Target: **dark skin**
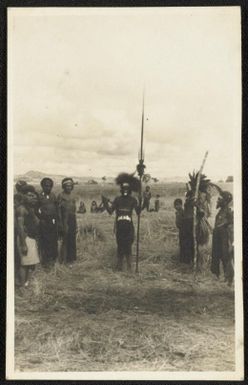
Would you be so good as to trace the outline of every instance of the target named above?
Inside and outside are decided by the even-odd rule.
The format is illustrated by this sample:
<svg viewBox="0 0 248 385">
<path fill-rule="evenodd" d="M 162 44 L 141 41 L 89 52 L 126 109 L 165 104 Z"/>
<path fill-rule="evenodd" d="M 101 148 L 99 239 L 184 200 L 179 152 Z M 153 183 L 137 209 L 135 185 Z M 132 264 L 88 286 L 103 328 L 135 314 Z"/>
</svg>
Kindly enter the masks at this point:
<svg viewBox="0 0 248 385">
<path fill-rule="evenodd" d="M 136 199 L 131 196 L 131 192 L 129 186 L 122 186 L 121 191 L 121 196 L 115 198 L 115 199 L 111 205 L 108 198 L 102 197 L 103 203 L 108 213 L 111 214 L 115 211 L 116 215 L 116 221 L 115 228 L 116 232 L 117 248 L 117 269 L 122 271 L 122 264 L 124 256 L 127 260 L 127 268 L 131 273 L 131 246 L 133 242 L 133 236 L 134 230 L 132 222 L 132 214 L 134 210 L 138 216 L 140 212 L 140 207 Z M 130 225 L 127 229 L 127 233 L 123 232 L 123 223 L 125 224 L 126 221 L 129 221 Z M 126 239 L 123 241 L 124 237 Z M 125 232 L 125 226 L 124 229 Z"/>
<path fill-rule="evenodd" d="M 130 191 L 128 186 L 124 186 L 121 190 L 122 195 L 125 196 L 129 195 L 130 194 L 131 195 Z"/>
<path fill-rule="evenodd" d="M 51 193 L 53 187 L 53 183 L 51 181 L 47 180 L 45 180 L 42 184 L 42 189 L 45 194 L 48 195 Z"/>
<path fill-rule="evenodd" d="M 52 191 L 53 187 L 53 182 L 50 180 L 48 179 L 42 182 L 42 191 L 43 191 L 45 195 L 50 195 Z M 57 212 L 58 230 L 58 234 L 59 238 L 61 238 L 63 234 L 63 228 L 62 224 L 61 213 L 57 206 Z M 36 214 L 40 219 L 40 215 L 38 211 Z"/>
<path fill-rule="evenodd" d="M 219 197 L 216 204 L 216 208 L 219 209 L 217 208 L 222 208 L 228 205 L 222 197 Z"/>
<path fill-rule="evenodd" d="M 60 230 L 60 234 L 62 237 L 62 235 L 67 233 L 68 231 L 67 218 L 68 217 L 64 216 L 64 221 L 61 222 L 63 222 L 62 226 Z M 63 186 L 64 193 L 68 194 L 69 195 L 70 195 L 72 191 L 74 186 L 72 182 L 70 183 L 68 183 Z M 62 216 L 63 215 L 60 215 L 60 219 Z"/>
<path fill-rule="evenodd" d="M 112 206 L 110 208 L 109 203 L 109 201 L 106 197 L 102 196 L 102 202 L 105 208 L 109 214 L 112 214 L 114 210 Z"/>
<path fill-rule="evenodd" d="M 27 255 L 27 247 L 25 239 L 24 219 L 27 214 L 28 216 L 28 212 L 34 215 L 34 209 L 37 204 L 37 195 L 31 192 L 28 193 L 24 195 L 24 204 L 18 208 L 17 215 L 18 233 L 20 238 L 21 250 L 23 254 L 23 255 Z"/>
<path fill-rule="evenodd" d="M 182 204 L 181 203 L 178 203 L 174 204 L 175 211 L 176 209 L 177 211 L 182 209 Z"/>
<path fill-rule="evenodd" d="M 109 214 L 112 214 L 115 210 L 116 209 L 112 206 L 109 206 L 109 202 L 111 202 L 106 198 L 102 196 L 102 201 L 105 208 Z M 123 197 L 126 197 L 131 195 L 131 194 L 130 190 L 128 186 L 125 186 L 121 188 L 121 193 Z M 141 211 L 139 206 L 138 205 L 135 209 L 137 215 L 139 215 L 140 211 Z"/>
<path fill-rule="evenodd" d="M 63 186 L 63 189 L 66 194 L 70 194 L 73 189 L 73 184 L 72 183 L 68 184 L 70 183 L 66 184 Z"/>
</svg>

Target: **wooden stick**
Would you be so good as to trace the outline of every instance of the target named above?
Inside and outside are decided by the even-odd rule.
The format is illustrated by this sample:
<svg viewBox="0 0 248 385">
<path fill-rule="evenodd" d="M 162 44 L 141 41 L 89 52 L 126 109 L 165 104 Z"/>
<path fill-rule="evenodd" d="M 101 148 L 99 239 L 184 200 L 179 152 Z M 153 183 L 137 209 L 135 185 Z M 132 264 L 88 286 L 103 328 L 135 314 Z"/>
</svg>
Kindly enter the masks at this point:
<svg viewBox="0 0 248 385">
<path fill-rule="evenodd" d="M 140 179 L 139 200 L 139 203 L 140 211 L 138 215 L 137 230 L 137 235 L 136 254 L 136 264 L 135 273 L 138 274 L 139 272 L 138 263 L 139 265 L 139 248 L 140 228 L 140 217 L 141 213 L 142 193 L 142 180 L 143 172 L 142 171 L 139 175 Z M 142 165 L 143 165 L 144 159 L 143 147 L 144 127 L 144 103 L 145 91 L 143 91 L 143 101 L 142 112 L 141 131 L 141 141 L 139 159 L 139 164 Z"/>
<path fill-rule="evenodd" d="M 138 214 L 137 229 L 137 235 L 136 252 L 136 264 L 135 273 L 138 274 L 139 270 L 138 266 L 139 264 L 139 247 L 140 229 L 140 220 L 141 210 Z M 140 183 L 139 200 L 139 206 L 141 209 L 142 195 L 142 176 L 140 176 Z"/>
<path fill-rule="evenodd" d="M 197 208 L 194 204 L 193 215 L 193 239 L 194 245 L 193 264 L 193 269 L 195 273 L 198 263 L 198 250 L 196 236 L 197 215 Z M 206 151 L 202 164 L 197 176 L 196 187 L 194 197 L 194 203 L 198 198 L 200 181 L 202 172 L 208 155 L 208 151 Z"/>
</svg>

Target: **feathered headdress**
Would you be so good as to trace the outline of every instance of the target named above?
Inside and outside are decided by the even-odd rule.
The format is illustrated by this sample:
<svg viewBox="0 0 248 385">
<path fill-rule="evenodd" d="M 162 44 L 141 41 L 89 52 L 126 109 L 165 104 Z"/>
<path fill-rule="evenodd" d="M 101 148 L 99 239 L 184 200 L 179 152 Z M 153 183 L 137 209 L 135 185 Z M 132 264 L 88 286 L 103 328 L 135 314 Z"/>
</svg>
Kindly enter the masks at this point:
<svg viewBox="0 0 248 385">
<path fill-rule="evenodd" d="M 218 185 L 214 184 L 211 185 L 214 187 L 215 187 L 219 194 L 222 198 L 227 204 L 231 202 L 233 200 L 233 196 L 229 191 L 225 191 L 221 189 Z"/>
<path fill-rule="evenodd" d="M 202 173 L 200 177 L 199 190 L 201 192 L 207 192 L 207 188 L 212 185 L 210 179 L 206 179 L 208 178 L 203 174 Z M 198 174 L 200 172 L 195 173 L 195 170 L 191 175 L 189 172 L 189 181 L 188 183 L 190 186 L 191 191 L 195 191 L 196 189 L 197 180 Z"/>
<path fill-rule="evenodd" d="M 116 177 L 115 181 L 117 185 L 122 185 L 125 183 L 129 184 L 131 190 L 135 192 L 138 192 L 140 188 L 141 185 L 139 179 L 133 176 L 135 175 L 131 174 L 125 173 L 121 173 Z"/>
</svg>

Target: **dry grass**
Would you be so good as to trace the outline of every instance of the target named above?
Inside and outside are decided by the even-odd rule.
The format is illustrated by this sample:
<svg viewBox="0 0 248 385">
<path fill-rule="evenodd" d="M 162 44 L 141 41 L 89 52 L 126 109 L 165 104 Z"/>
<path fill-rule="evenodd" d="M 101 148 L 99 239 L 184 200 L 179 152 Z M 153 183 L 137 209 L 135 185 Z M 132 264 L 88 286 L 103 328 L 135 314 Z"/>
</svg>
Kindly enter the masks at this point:
<svg viewBox="0 0 248 385">
<path fill-rule="evenodd" d="M 189 268 L 177 264 L 177 235 L 174 223 L 174 211 L 172 204 L 174 198 L 171 193 L 165 200 L 163 210 L 159 213 L 143 213 L 141 223 L 141 242 L 140 274 L 117 273 L 113 270 L 115 262 L 115 240 L 113 232 L 114 218 L 105 213 L 94 215 L 88 214 L 79 216 L 78 262 L 70 269 L 58 263 L 51 272 L 46 273 L 39 268 L 33 280 L 30 288 L 16 291 L 16 370 L 36 371 L 151 370 L 174 371 L 219 371 L 234 370 L 234 300 L 233 291 L 222 282 L 217 282 L 207 270 L 195 280 Z"/>
</svg>

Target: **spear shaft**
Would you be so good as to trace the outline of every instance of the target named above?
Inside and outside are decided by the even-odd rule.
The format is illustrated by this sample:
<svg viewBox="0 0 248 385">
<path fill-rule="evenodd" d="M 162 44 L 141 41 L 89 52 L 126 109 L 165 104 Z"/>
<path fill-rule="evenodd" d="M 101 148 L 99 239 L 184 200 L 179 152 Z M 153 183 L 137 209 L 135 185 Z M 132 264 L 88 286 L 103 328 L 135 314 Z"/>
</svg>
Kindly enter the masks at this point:
<svg viewBox="0 0 248 385">
<path fill-rule="evenodd" d="M 140 159 L 139 159 L 140 161 L 144 160 L 143 157 L 144 159 L 143 154 L 143 144 L 144 128 L 144 92 L 143 95 L 143 100 L 142 113 L 142 117 L 141 132 L 141 145 L 140 150 L 141 148 L 140 153 Z"/>
<path fill-rule="evenodd" d="M 140 168 L 139 177 L 140 181 L 139 198 L 139 208 L 137 224 L 137 235 L 136 254 L 136 267 L 135 272 L 138 273 L 139 271 L 138 265 L 139 261 L 139 246 L 140 226 L 140 218 L 141 212 L 142 192 L 142 175 L 143 177 L 142 167 Z M 141 142 L 139 160 L 139 165 L 142 166 L 143 166 L 144 159 L 143 152 L 143 147 L 144 127 L 144 91 L 143 93 L 143 102 L 142 113 L 141 132 Z"/>
<path fill-rule="evenodd" d="M 196 270 L 196 269 L 198 262 L 198 252 L 196 236 L 196 232 L 197 216 L 197 208 L 198 207 L 194 206 L 193 213 L 193 239 L 194 245 L 193 264 L 193 268 L 195 272 Z M 201 177 L 202 172 L 208 155 L 208 151 L 206 151 L 202 164 L 197 176 L 196 187 L 194 196 L 195 202 L 198 198 L 199 190 L 199 188 Z"/>
</svg>

